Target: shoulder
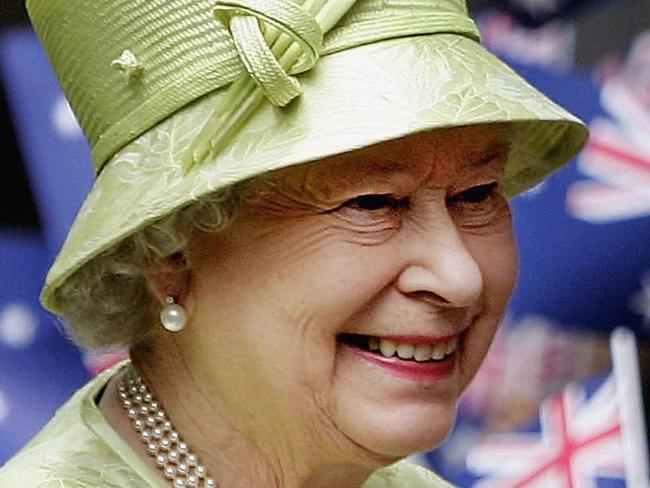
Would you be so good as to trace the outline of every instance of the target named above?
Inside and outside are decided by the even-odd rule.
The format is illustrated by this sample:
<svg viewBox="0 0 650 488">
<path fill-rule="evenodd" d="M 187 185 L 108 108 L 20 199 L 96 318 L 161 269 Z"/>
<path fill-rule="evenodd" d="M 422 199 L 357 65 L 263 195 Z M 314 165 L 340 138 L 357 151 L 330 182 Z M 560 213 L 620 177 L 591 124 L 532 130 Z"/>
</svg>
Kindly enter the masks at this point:
<svg viewBox="0 0 650 488">
<path fill-rule="evenodd" d="M 130 486 L 142 486 L 122 481 L 132 476 L 130 468 L 93 431 L 85 421 L 83 413 L 87 399 L 94 401 L 95 394 L 101 390 L 110 377 L 110 372 L 95 379 L 80 390 L 60 408 L 50 421 L 25 447 L 0 469 L 0 488 L 20 487 L 25 488 L 124 488 Z"/>
<path fill-rule="evenodd" d="M 454 486 L 444 480 L 431 471 L 425 468 L 406 461 L 401 461 L 392 465 L 377 471 L 364 483 L 363 488 L 454 488 Z"/>
</svg>

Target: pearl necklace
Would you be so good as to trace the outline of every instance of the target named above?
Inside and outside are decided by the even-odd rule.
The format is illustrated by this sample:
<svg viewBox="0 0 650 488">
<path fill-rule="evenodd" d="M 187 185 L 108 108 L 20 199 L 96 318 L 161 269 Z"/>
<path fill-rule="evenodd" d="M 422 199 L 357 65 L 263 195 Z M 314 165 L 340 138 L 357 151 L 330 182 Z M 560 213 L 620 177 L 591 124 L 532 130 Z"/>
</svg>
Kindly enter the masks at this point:
<svg viewBox="0 0 650 488">
<path fill-rule="evenodd" d="M 147 451 L 155 460 L 156 464 L 162 471 L 165 477 L 175 488 L 218 488 L 213 478 L 207 476 L 206 468 L 198 462 L 197 456 L 189 451 L 188 445 L 183 441 L 168 419 L 165 412 L 153 397 L 142 379 L 132 367 L 120 379 L 118 386 L 118 396 L 134 428 L 139 434 L 140 438 L 147 446 Z"/>
</svg>

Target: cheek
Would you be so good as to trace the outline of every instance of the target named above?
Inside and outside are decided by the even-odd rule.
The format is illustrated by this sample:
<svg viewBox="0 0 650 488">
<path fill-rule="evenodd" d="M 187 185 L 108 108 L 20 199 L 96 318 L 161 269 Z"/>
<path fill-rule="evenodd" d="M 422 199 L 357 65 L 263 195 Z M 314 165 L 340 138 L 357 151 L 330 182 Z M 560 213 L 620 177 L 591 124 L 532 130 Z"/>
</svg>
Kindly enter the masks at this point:
<svg viewBox="0 0 650 488">
<path fill-rule="evenodd" d="M 334 226 L 312 225 L 305 223 L 282 233 L 267 242 L 269 250 L 275 250 L 274 255 L 261 251 L 256 268 L 261 278 L 266 281 L 263 289 L 274 296 L 266 303 L 271 303 L 280 314 L 280 318 L 302 327 L 315 326 L 327 334 L 337 328 L 361 306 L 379 292 L 395 277 L 391 275 L 393 253 L 387 252 L 386 245 L 370 245 L 350 241 L 349 234 Z"/>
<path fill-rule="evenodd" d="M 503 313 L 512 293 L 517 279 L 519 264 L 517 245 L 511 230 L 502 234 L 483 239 L 481 244 L 475 247 L 474 252 L 478 263 L 483 273 L 486 305 L 497 314 Z"/>
<path fill-rule="evenodd" d="M 470 381 L 482 363 L 505 312 L 516 282 L 518 270 L 518 254 L 512 230 L 508 229 L 497 234 L 475 237 L 467 242 L 468 248 L 474 257 L 481 270 L 483 279 L 483 296 L 481 313 L 469 335 L 466 344 L 468 351 L 466 362 L 462 365 L 466 384 Z"/>
<path fill-rule="evenodd" d="M 484 304 L 485 312 L 492 317 L 496 316 L 499 320 L 504 312 L 514 288 L 518 274 L 519 260 L 517 247 L 513 229 L 511 213 L 507 202 L 503 201 L 502 207 L 493 220 L 492 224 L 486 227 L 484 232 L 464 234 L 464 239 L 469 251 L 480 268 L 484 283 Z"/>
<path fill-rule="evenodd" d="M 335 348 L 335 335 L 340 332 L 352 316 L 394 279 L 391 263 L 395 253 L 387 252 L 383 246 L 365 246 L 350 242 L 335 229 L 303 222 L 293 226 L 277 225 L 274 230 L 260 224 L 253 232 L 230 233 L 212 243 L 211 249 L 218 249 L 218 258 L 212 257 L 203 261 L 196 285 L 204 308 L 203 319 L 214 323 L 225 317 L 229 318 L 223 333 L 233 342 L 233 336 L 243 341 L 250 340 L 262 350 L 256 354 L 267 355 L 270 343 L 284 351 L 292 344 L 302 344 L 298 351 L 284 355 L 287 362 L 292 358 L 299 360 L 304 357 L 319 358 Z"/>
</svg>

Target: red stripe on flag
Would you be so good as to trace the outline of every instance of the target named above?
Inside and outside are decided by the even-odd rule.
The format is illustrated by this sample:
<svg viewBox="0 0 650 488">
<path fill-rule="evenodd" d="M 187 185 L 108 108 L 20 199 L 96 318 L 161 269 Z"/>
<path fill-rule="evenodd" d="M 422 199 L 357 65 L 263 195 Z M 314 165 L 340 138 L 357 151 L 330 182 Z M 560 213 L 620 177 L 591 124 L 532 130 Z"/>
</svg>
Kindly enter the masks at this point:
<svg viewBox="0 0 650 488">
<path fill-rule="evenodd" d="M 626 163 L 626 165 L 639 169 L 650 174 L 650 159 L 641 157 L 608 144 L 596 141 L 592 139 L 587 144 L 586 150 L 590 150 L 597 151 Z"/>
<path fill-rule="evenodd" d="M 553 469 L 559 468 L 567 483 L 565 488 L 573 488 L 573 482 L 571 474 L 571 462 L 575 453 L 587 446 L 619 433 L 621 429 L 620 424 L 614 426 L 595 435 L 581 441 L 576 441 L 569 436 L 568 421 L 565 405 L 562 398 L 558 398 L 554 402 L 553 408 L 559 413 L 561 428 L 562 440 L 562 450 L 552 459 L 531 473 L 522 478 L 513 482 L 510 486 L 512 488 L 526 488 L 531 482 L 536 480 Z"/>
</svg>

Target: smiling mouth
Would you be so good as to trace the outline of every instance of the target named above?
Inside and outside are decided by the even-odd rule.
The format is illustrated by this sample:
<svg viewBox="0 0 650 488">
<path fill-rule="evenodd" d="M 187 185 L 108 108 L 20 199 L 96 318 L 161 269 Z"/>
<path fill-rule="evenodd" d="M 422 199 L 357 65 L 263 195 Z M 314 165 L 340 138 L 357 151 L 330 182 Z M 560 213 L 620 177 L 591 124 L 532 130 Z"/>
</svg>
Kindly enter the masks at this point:
<svg viewBox="0 0 650 488">
<path fill-rule="evenodd" d="M 384 358 L 396 358 L 406 361 L 417 363 L 429 363 L 442 362 L 450 356 L 459 348 L 459 335 L 454 336 L 444 341 L 426 341 L 419 338 L 408 339 L 379 337 L 356 334 L 343 333 L 336 336 L 339 342 L 355 348 L 360 349 Z"/>
</svg>

